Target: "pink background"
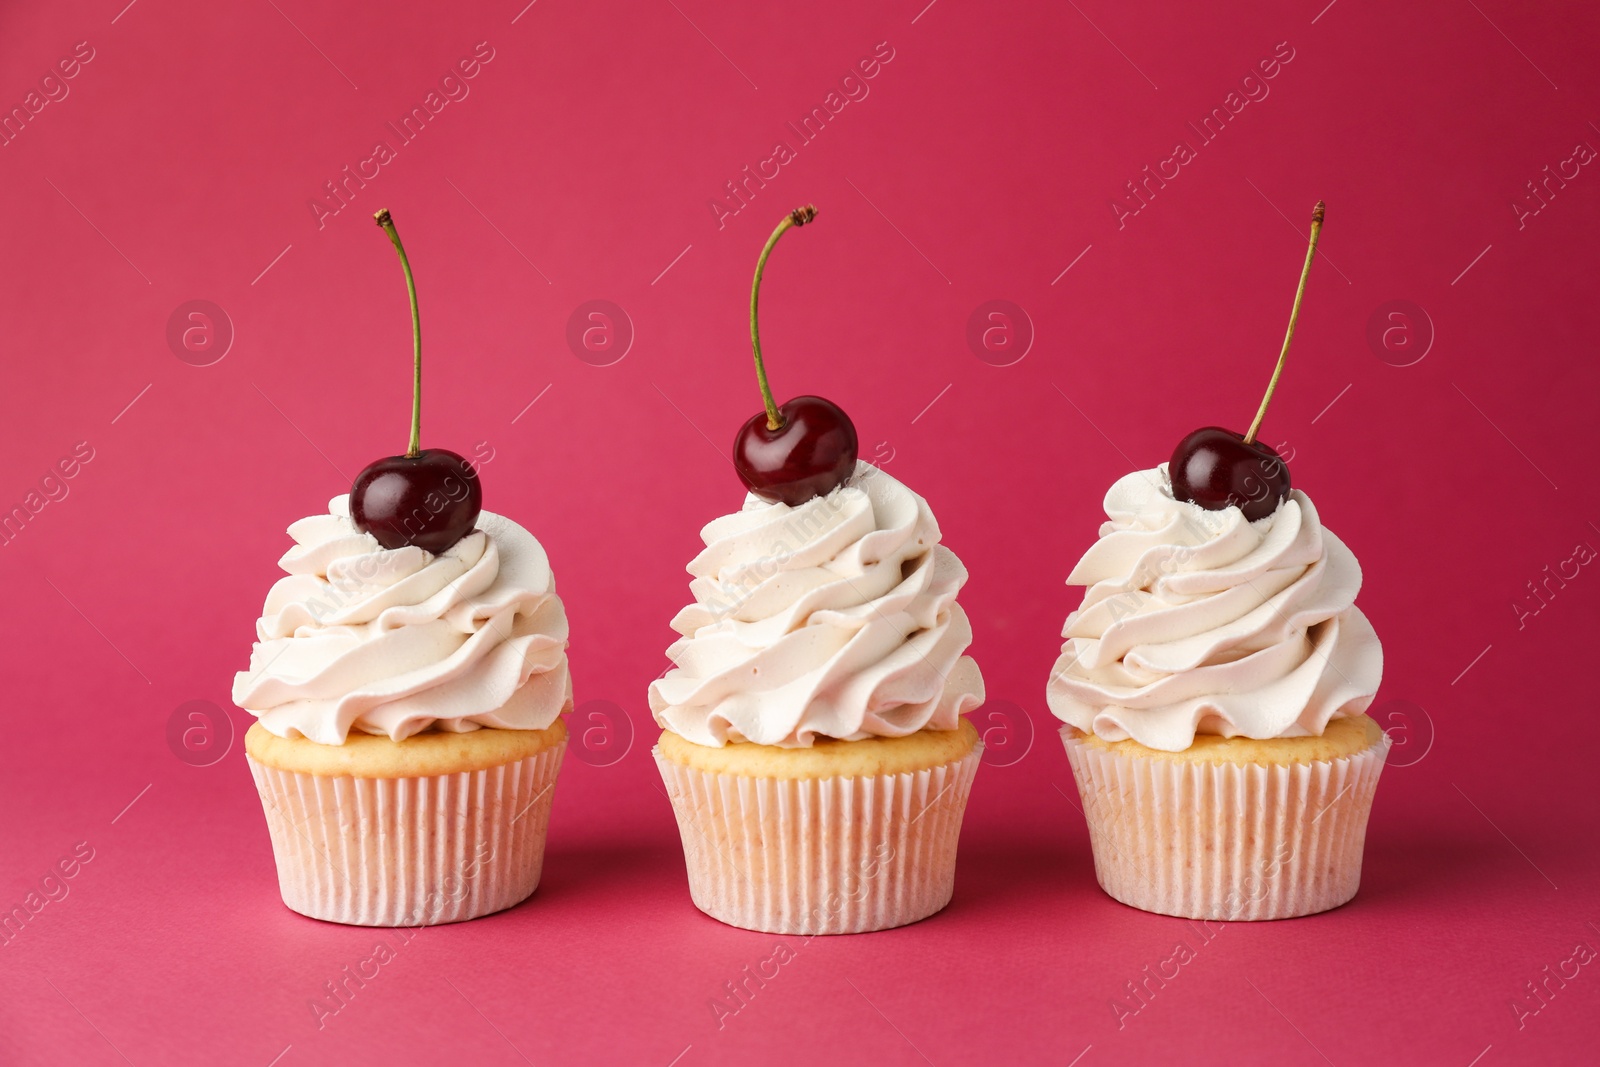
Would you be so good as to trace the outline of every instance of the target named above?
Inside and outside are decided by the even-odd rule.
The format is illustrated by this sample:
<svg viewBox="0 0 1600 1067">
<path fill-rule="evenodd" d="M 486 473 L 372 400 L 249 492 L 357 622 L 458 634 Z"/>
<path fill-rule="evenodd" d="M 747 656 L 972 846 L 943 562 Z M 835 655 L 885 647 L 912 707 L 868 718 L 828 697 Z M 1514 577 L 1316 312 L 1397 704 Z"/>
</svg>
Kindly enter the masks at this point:
<svg viewBox="0 0 1600 1067">
<path fill-rule="evenodd" d="M 1588 166 L 1518 212 L 1527 184 L 1599 140 L 1593 6 L 1473 2 L 1160 5 L 927 2 L 752 5 L 693 0 L 376 5 L 370 14 L 299 0 L 75 0 L 0 8 L 0 104 L 11 109 L 82 40 L 94 55 L 0 152 L 3 507 L 18 505 L 80 440 L 94 457 L 0 552 L 7 699 L 0 757 L 0 910 L 15 907 L 81 841 L 94 857 L 0 954 L 0 1062 L 37 1064 L 936 1062 L 1541 1064 L 1591 1062 L 1600 1032 L 1600 974 L 1585 968 L 1520 1025 L 1511 1001 L 1582 942 L 1600 946 L 1591 680 L 1600 580 L 1583 569 L 1539 604 L 1526 586 L 1600 538 L 1594 499 L 1594 260 L 1600 181 Z M 410 352 L 401 276 L 371 212 L 393 208 L 419 274 L 428 361 L 424 443 L 464 451 L 488 441 L 487 504 L 529 526 L 549 549 L 571 617 L 578 700 L 615 703 L 634 736 L 623 757 L 574 750 L 558 786 L 544 884 L 526 906 L 464 926 L 426 930 L 320 1030 L 307 1003 L 383 934 L 303 920 L 280 905 L 264 822 L 237 743 L 214 765 L 192 766 L 168 747 L 167 722 L 185 701 L 228 704 L 291 520 L 321 509 L 363 464 L 404 448 Z M 818 391 L 852 412 L 868 456 L 928 497 L 972 579 L 963 594 L 992 699 L 1025 717 L 977 715 L 995 755 L 974 788 L 954 904 L 937 918 L 897 932 L 806 941 L 724 928 L 690 906 L 675 826 L 652 763 L 645 686 L 661 669 L 700 526 L 741 499 L 724 453 L 756 405 L 744 307 L 755 252 L 785 210 L 818 204 L 817 227 L 787 238 L 768 271 L 764 340 L 779 397 Z M 1320 918 L 1227 928 L 1121 1029 L 1109 1001 L 1192 929 L 1116 905 L 1095 887 L 1085 828 L 1042 692 L 1075 592 L 1062 579 L 1096 532 L 1104 489 L 1125 471 L 1159 463 L 1189 428 L 1249 422 L 1282 336 L 1310 207 L 1322 196 L 1330 218 L 1291 360 L 1263 436 L 1293 449 L 1292 474 L 1365 564 L 1362 604 L 1387 644 L 1379 714 L 1403 742 L 1379 790 L 1360 897 Z M 321 230 L 307 203 L 483 41 L 494 59 Z M 175 308 L 197 298 L 220 305 L 236 333 L 224 359 L 203 368 L 176 358 L 165 331 Z M 594 298 L 624 308 L 636 337 L 622 361 L 595 367 L 568 349 L 568 316 Z M 1020 363 L 994 367 L 968 348 L 968 317 L 994 298 L 1023 308 L 1036 338 Z M 894 55 L 810 145 L 787 130 L 882 41 Z M 797 958 L 719 1030 L 708 1001 L 782 940 Z M 708 201 L 782 138 L 796 157 L 720 227 Z M 1190 130 L 1282 43 L 1293 56 L 1210 144 Z M 1183 138 L 1196 156 L 1120 225 L 1112 201 Z M 1386 347 L 1367 342 L 1369 318 L 1394 299 L 1414 309 Z"/>
</svg>

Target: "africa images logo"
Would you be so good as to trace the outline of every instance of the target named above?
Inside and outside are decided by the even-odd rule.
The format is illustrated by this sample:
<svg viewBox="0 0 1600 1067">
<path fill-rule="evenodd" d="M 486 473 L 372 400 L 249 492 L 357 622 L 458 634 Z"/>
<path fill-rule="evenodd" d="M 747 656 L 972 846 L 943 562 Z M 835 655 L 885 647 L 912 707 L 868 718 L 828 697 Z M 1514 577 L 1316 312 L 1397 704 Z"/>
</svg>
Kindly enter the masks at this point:
<svg viewBox="0 0 1600 1067">
<path fill-rule="evenodd" d="M 740 213 L 766 184 L 779 176 L 782 168 L 798 158 L 798 151 L 819 137 L 828 124 L 836 120 L 850 103 L 864 101 L 870 93 L 869 81 L 877 76 L 897 55 L 888 41 L 876 44 L 872 54 L 860 60 L 841 77 L 838 88 L 830 90 L 819 104 L 797 120 L 785 123 L 786 130 L 793 134 L 793 146 L 787 137 L 776 140 L 769 155 L 753 166 L 746 164 L 736 179 L 725 182 L 725 192 L 707 200 L 707 204 L 719 231 L 726 227 L 727 220 Z"/>
<path fill-rule="evenodd" d="M 496 52 L 486 40 L 475 45 L 472 54 L 461 59 L 440 77 L 436 89 L 430 87 L 421 100 L 396 120 L 385 124 L 394 141 L 385 136 L 376 141 L 367 157 L 352 165 L 345 165 L 337 178 L 323 182 L 323 195 L 308 199 L 307 206 L 319 231 L 324 229 L 328 220 L 350 205 L 367 183 L 379 177 L 383 168 L 398 158 L 398 150 L 414 141 L 433 120 L 451 103 L 464 101 L 470 93 L 470 82 L 495 58 Z"/>
</svg>

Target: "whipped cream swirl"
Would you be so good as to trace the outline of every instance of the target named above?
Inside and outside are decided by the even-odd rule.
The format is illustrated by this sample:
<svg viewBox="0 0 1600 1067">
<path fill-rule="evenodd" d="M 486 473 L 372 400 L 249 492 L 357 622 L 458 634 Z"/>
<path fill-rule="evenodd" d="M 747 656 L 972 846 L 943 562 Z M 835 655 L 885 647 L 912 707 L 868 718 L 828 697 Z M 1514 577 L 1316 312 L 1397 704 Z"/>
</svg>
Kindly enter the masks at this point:
<svg viewBox="0 0 1600 1067">
<path fill-rule="evenodd" d="M 301 519 L 288 529 L 296 544 L 278 563 L 287 574 L 268 593 L 248 671 L 236 674 L 232 698 L 275 735 L 342 745 L 351 729 L 399 740 L 424 730 L 466 732 L 482 728 L 547 729 L 571 698 L 566 653 L 568 626 L 544 549 L 532 535 L 511 520 L 482 511 L 477 529 L 440 555 L 413 546 L 388 551 L 350 520 L 347 495 L 332 500 L 328 514 Z"/>
<path fill-rule="evenodd" d="M 861 461 L 848 484 L 793 508 L 749 495 L 741 511 L 713 520 L 700 532 L 706 548 L 688 565 L 694 602 L 679 611 L 671 626 L 683 636 L 666 651 L 676 666 L 650 685 L 649 702 L 657 723 L 692 742 L 715 747 L 734 741 L 807 748 L 817 735 L 845 740 L 908 735 L 922 729 L 955 730 L 960 714 L 983 703 L 984 685 L 975 661 L 963 654 L 973 638 L 966 615 L 955 599 L 968 574 L 954 554 L 940 544 L 940 530 L 925 500 L 882 471 Z"/>
<path fill-rule="evenodd" d="M 1104 501 L 1109 520 L 1066 581 L 1087 587 L 1081 606 L 1066 618 L 1063 648 L 1048 685 L 1051 712 L 1076 728 L 1112 742 L 1130 738 L 1150 748 L 1176 752 L 1190 747 L 1196 733 L 1263 738 L 1321 735 L 1329 718 L 1359 714 L 1368 707 L 1379 686 L 1383 662 L 1381 645 L 1369 622 L 1354 603 L 1363 575 L 1351 550 L 1320 524 L 1316 508 L 1304 493 L 1294 489 L 1272 515 L 1250 523 L 1236 506 L 1213 512 L 1173 497 L 1166 465 L 1130 474 L 1113 484 Z"/>
</svg>

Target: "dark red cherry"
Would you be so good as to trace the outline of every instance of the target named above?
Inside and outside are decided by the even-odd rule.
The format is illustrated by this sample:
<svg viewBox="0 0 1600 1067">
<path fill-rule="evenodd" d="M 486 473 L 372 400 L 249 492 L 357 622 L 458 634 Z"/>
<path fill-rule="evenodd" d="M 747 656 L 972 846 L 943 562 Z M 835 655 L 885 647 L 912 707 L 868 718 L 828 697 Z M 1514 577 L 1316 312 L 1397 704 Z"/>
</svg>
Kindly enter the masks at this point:
<svg viewBox="0 0 1600 1067">
<path fill-rule="evenodd" d="M 444 449 L 426 449 L 413 456 L 393 456 L 378 460 L 359 473 L 350 492 L 350 515 L 359 529 L 374 536 L 386 550 L 414 546 L 439 555 L 473 531 L 482 507 L 482 486 L 475 470 L 462 456 Z"/>
<path fill-rule="evenodd" d="M 764 499 L 794 506 L 828 493 L 844 483 L 854 472 L 858 454 L 857 433 L 848 415 L 834 403 L 817 396 L 798 396 L 777 408 L 784 424 L 777 430 L 769 430 L 767 412 L 761 411 L 745 423 L 737 435 L 732 456 L 739 476 L 750 491 Z"/>
<path fill-rule="evenodd" d="M 750 320 L 753 359 L 764 408 L 741 427 L 734 444 L 733 461 L 739 477 L 750 491 L 766 500 L 795 506 L 839 488 L 853 474 L 858 454 L 858 438 L 852 422 L 841 408 L 820 396 L 799 396 L 778 407 L 767 379 L 760 342 L 758 306 L 765 263 L 781 237 L 790 229 L 803 226 L 815 220 L 816 208 L 808 204 L 787 214 L 769 237 L 758 258 L 751 287 Z"/>
<path fill-rule="evenodd" d="M 1325 204 L 1319 200 L 1313 211 L 1308 247 L 1280 354 L 1268 387 L 1246 435 L 1219 427 L 1206 427 L 1192 432 L 1179 443 L 1169 462 L 1169 476 L 1174 497 L 1212 511 L 1237 506 L 1251 522 L 1271 515 L 1290 492 L 1291 484 L 1287 464 L 1277 452 L 1256 437 L 1278 384 L 1294 333 L 1325 216 Z"/>
<path fill-rule="evenodd" d="M 1287 464 L 1275 450 L 1260 440 L 1246 443 L 1242 435 L 1220 427 L 1205 427 L 1189 434 L 1177 446 L 1169 464 L 1169 474 L 1174 498 L 1191 502 L 1208 510 L 1223 510 L 1232 506 L 1240 507 L 1247 519 L 1253 521 L 1271 515 L 1290 491 L 1290 477 Z"/>
</svg>

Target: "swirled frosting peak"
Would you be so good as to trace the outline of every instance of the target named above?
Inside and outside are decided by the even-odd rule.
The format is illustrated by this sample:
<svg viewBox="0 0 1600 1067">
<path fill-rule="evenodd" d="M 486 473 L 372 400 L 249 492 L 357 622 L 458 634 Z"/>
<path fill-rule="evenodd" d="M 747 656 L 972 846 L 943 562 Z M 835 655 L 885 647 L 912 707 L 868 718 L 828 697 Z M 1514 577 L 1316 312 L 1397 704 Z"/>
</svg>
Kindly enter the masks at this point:
<svg viewBox="0 0 1600 1067">
<path fill-rule="evenodd" d="M 1304 492 L 1293 490 L 1272 515 L 1250 523 L 1236 506 L 1213 512 L 1172 496 L 1166 466 L 1127 475 L 1113 485 L 1104 502 L 1109 520 L 1066 581 L 1087 587 L 1080 607 L 1066 618 L 1063 648 L 1047 688 L 1052 713 L 1078 729 L 1112 741 L 1130 738 L 1150 748 L 1177 752 L 1189 747 L 1197 733 L 1256 738 L 1320 735 L 1330 718 L 1364 712 L 1378 689 L 1383 664 L 1380 640 L 1354 602 L 1363 576 L 1351 551 L 1320 523 L 1316 509 Z"/>
<path fill-rule="evenodd" d="M 649 687 L 649 704 L 659 724 L 692 742 L 715 747 L 734 741 L 807 748 L 817 735 L 845 740 L 907 735 L 922 729 L 956 729 L 960 714 L 982 703 L 985 688 L 976 663 L 963 653 L 972 640 L 970 625 L 956 597 L 968 574 L 954 554 L 940 544 L 940 530 L 925 500 L 881 470 L 863 462 L 844 486 L 794 507 L 748 495 L 742 510 L 712 521 L 700 532 L 706 548 L 688 565 L 694 601 L 679 612 L 671 624 L 682 637 L 667 650 L 675 666 Z"/>
<path fill-rule="evenodd" d="M 232 699 L 276 735 L 342 745 L 350 729 L 400 740 L 426 729 L 464 733 L 481 728 L 540 729 L 549 727 L 571 696 L 565 647 L 569 628 L 544 549 L 531 534 L 509 519 L 482 511 L 476 530 L 439 555 L 412 546 L 388 551 L 350 520 L 347 495 L 332 500 L 328 514 L 301 519 L 288 529 L 296 544 L 278 563 L 287 574 L 268 593 L 248 670 L 236 674 Z"/>
</svg>

